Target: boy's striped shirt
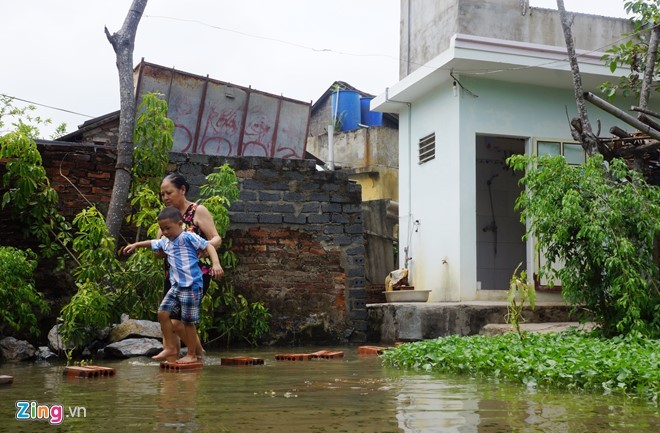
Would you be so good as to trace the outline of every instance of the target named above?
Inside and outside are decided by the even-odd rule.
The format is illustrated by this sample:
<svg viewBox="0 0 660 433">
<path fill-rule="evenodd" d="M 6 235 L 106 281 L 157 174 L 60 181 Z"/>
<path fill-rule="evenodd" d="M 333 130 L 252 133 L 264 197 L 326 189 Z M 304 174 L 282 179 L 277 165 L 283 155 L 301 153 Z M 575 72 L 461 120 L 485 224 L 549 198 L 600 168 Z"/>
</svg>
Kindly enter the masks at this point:
<svg viewBox="0 0 660 433">
<path fill-rule="evenodd" d="M 152 240 L 151 248 L 155 251 L 160 250 L 164 251 L 167 256 L 168 262 L 170 266 L 170 277 L 171 285 L 181 287 L 202 286 L 202 273 L 201 269 L 198 265 L 198 251 L 206 248 L 209 242 L 194 233 L 184 231 L 172 241 L 163 236 L 160 240 Z"/>
</svg>

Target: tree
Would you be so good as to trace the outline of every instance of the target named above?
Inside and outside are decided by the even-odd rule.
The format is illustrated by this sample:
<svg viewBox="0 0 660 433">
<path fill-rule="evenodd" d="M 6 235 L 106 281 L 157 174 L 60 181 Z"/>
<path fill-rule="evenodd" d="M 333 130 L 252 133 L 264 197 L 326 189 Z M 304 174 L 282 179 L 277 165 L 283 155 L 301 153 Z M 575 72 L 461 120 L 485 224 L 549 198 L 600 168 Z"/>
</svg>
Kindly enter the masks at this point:
<svg viewBox="0 0 660 433">
<path fill-rule="evenodd" d="M 592 155 L 598 152 L 598 142 L 597 138 L 593 132 L 588 118 L 583 91 L 580 73 L 574 46 L 571 28 L 571 23 L 568 15 L 565 9 L 563 0 L 557 0 L 558 9 L 560 13 L 561 23 L 564 35 L 571 68 L 574 86 L 574 90 L 579 117 L 579 119 L 573 119 L 571 131 L 573 138 L 581 143 L 587 155 Z"/>
<path fill-rule="evenodd" d="M 562 156 L 536 158 L 528 155 L 514 155 L 506 162 L 516 170 L 526 172 L 520 183 L 526 187 L 516 202 L 516 209 L 521 210 L 521 221 L 530 223 L 526 237 L 532 236 L 536 239 L 535 248 L 546 256 L 546 265 L 541 267 L 540 274 L 562 281 L 562 296 L 573 305 L 579 305 L 590 313 L 591 319 L 600 325 L 604 334 L 608 336 L 631 333 L 652 338 L 660 337 L 660 269 L 654 255 L 654 242 L 660 235 L 660 188 L 647 184 L 637 171 L 629 169 L 622 159 L 616 158 L 606 165 L 601 155 L 590 156 L 582 166 L 570 166 Z M 554 268 L 552 263 L 564 262 L 562 268 Z"/>
<path fill-rule="evenodd" d="M 638 106 L 630 109 L 640 113 L 636 119 L 616 107 L 583 90 L 572 37 L 570 15 L 565 10 L 563 0 L 557 0 L 558 7 L 570 62 L 579 117 L 571 120 L 571 134 L 581 144 L 589 156 L 600 152 L 608 161 L 616 157 L 632 158 L 632 167 L 645 175 L 651 183 L 658 183 L 660 164 L 658 160 L 658 148 L 660 148 L 660 124 L 646 115 L 649 114 L 660 119 L 660 114 L 654 113 L 648 110 L 651 89 L 654 85 L 658 62 L 657 51 L 660 37 L 659 0 L 630 0 L 625 2 L 626 11 L 633 14 L 631 21 L 634 26 L 634 32 L 624 35 L 631 38 L 625 42 L 612 47 L 603 58 L 613 72 L 620 66 L 630 66 L 630 74 L 620 78 L 618 85 L 607 82 L 600 87 L 611 99 L 619 90 L 625 97 L 633 93 L 640 98 Z M 620 138 L 621 142 L 613 146 L 592 132 L 584 102 L 585 98 L 594 104 L 641 132 L 636 138 L 619 127 L 610 128 L 610 132 Z M 655 140 L 649 143 L 648 138 Z"/>
<path fill-rule="evenodd" d="M 106 218 L 106 224 L 111 238 L 116 239 L 118 238 L 130 189 L 133 163 L 133 132 L 135 120 L 135 102 L 133 72 L 133 51 L 137 28 L 147 4 L 147 0 L 133 0 L 121 29 L 112 35 L 105 27 L 106 35 L 116 54 L 116 61 L 119 74 L 120 90 L 120 102 L 121 106 L 115 178 L 110 202 Z"/>
</svg>

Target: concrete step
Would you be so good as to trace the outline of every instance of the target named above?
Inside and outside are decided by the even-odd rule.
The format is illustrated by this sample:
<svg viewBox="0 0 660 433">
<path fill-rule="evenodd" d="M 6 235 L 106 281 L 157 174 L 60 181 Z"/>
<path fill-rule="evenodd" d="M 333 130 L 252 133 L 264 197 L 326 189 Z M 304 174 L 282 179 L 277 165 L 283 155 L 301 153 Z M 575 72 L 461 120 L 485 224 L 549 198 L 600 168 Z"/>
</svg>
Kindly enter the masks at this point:
<svg viewBox="0 0 660 433">
<path fill-rule="evenodd" d="M 567 331 L 571 329 L 587 330 L 591 330 L 595 327 L 594 323 L 589 322 L 581 324 L 578 322 L 550 322 L 546 323 L 524 323 L 519 325 L 522 332 L 538 333 L 561 332 Z M 495 324 L 491 323 L 485 325 L 479 334 L 493 336 L 500 335 L 509 332 L 515 332 L 513 325 L 507 324 Z"/>
<path fill-rule="evenodd" d="M 484 326 L 488 324 L 505 324 L 505 317 L 507 313 L 507 303 L 495 301 L 471 301 L 465 302 L 387 303 L 367 304 L 368 320 L 368 341 L 372 342 L 387 343 L 398 341 L 413 341 L 435 338 L 452 335 L 460 335 L 464 336 L 479 334 Z M 577 318 L 570 316 L 571 307 L 559 302 L 542 302 L 537 304 L 534 310 L 527 308 L 522 312 L 527 324 L 541 323 L 569 322 Z"/>
</svg>

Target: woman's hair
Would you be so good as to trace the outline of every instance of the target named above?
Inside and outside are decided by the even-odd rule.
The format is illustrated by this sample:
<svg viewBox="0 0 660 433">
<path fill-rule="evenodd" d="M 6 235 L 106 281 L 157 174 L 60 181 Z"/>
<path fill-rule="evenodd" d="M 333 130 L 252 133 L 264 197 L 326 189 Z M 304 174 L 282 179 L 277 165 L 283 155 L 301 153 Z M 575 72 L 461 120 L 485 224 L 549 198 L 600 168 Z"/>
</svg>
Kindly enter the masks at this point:
<svg viewBox="0 0 660 433">
<path fill-rule="evenodd" d="M 164 178 L 163 181 L 167 181 L 173 184 L 177 189 L 181 189 L 185 187 L 185 191 L 186 193 L 190 190 L 190 186 L 186 180 L 181 174 L 175 173 L 171 173 Z"/>
</svg>

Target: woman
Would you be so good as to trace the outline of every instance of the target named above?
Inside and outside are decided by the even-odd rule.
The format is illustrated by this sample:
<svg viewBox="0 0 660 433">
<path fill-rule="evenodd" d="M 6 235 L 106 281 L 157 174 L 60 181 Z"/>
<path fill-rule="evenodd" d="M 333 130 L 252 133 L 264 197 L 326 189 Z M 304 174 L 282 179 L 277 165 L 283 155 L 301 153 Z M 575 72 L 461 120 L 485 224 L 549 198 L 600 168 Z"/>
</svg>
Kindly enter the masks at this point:
<svg viewBox="0 0 660 433">
<path fill-rule="evenodd" d="M 187 200 L 186 195 L 190 188 L 185 178 L 181 174 L 171 173 L 162 180 L 160 191 L 162 200 L 166 206 L 176 207 L 181 212 L 186 230 L 194 232 L 206 240 L 216 249 L 220 247 L 222 240 L 216 229 L 212 216 L 205 206 Z M 183 324 L 179 317 L 172 318 L 174 334 L 163 338 L 174 338 L 176 347 L 180 349 L 180 336 L 183 331 Z M 199 264 L 203 274 L 203 293 L 207 292 L 211 279 L 211 265 L 200 260 Z M 195 353 L 201 354 L 203 349 L 197 335 Z M 165 281 L 165 294 L 170 288 L 169 274 Z M 167 358 L 163 351 L 152 358 L 161 359 Z M 201 254 L 200 259 L 207 258 L 207 254 Z M 220 275 L 224 274 L 222 268 Z M 161 235 L 159 230 L 158 237 Z"/>
</svg>

